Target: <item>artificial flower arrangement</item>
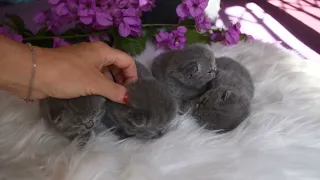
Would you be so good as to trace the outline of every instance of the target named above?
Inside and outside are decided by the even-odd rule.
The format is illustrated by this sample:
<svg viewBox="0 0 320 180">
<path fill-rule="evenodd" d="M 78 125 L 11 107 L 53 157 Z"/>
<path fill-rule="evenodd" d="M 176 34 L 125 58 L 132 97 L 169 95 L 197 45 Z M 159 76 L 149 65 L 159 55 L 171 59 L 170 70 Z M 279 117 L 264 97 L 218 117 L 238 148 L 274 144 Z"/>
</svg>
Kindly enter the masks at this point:
<svg viewBox="0 0 320 180">
<path fill-rule="evenodd" d="M 6 14 L 6 21 L 0 27 L 0 33 L 17 41 L 26 43 L 28 42 L 41 47 L 57 47 L 85 41 L 102 41 L 114 47 L 125 51 L 133 55 L 137 55 L 145 49 L 146 41 L 155 41 L 158 48 L 171 49 L 181 49 L 187 44 L 200 42 L 204 43 L 219 42 L 229 45 L 236 44 L 238 41 L 252 39 L 252 36 L 241 33 L 239 22 L 226 29 L 213 29 L 211 20 L 205 15 L 204 11 L 208 4 L 208 0 L 184 0 L 176 7 L 176 13 L 179 18 L 178 24 L 142 24 L 141 18 L 145 12 L 151 11 L 155 6 L 155 0 L 48 0 L 52 7 L 38 13 L 34 16 L 34 22 L 42 26 L 35 34 L 25 27 L 24 21 L 18 16 L 13 14 Z"/>
</svg>

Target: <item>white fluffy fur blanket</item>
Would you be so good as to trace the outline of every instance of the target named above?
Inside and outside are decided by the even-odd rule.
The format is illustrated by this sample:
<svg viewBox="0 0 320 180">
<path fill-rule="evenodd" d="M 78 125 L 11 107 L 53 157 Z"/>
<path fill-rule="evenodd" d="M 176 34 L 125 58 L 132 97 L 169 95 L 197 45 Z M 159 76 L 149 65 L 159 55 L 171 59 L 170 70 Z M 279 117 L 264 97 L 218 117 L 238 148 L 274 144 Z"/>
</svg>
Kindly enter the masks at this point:
<svg viewBox="0 0 320 180">
<path fill-rule="evenodd" d="M 183 121 L 179 128 L 169 133 L 162 138 L 151 142 L 141 142 L 134 139 L 118 142 L 108 133 L 102 134 L 91 140 L 85 149 L 77 150 L 74 143 L 70 144 L 62 137 L 51 132 L 38 117 L 37 105 L 26 104 L 21 100 L 1 91 L 0 104 L 0 179 L 15 180 L 21 179 L 26 180 L 146 180 L 283 180 L 311 180 L 320 179 L 320 66 L 314 61 L 305 60 L 285 49 L 255 41 L 237 44 L 232 47 L 226 47 L 216 44 L 212 45 L 212 50 L 219 56 L 225 55 L 234 58 L 245 65 L 249 69 L 253 76 L 256 88 L 252 114 L 239 128 L 232 132 L 220 135 L 202 130 L 193 123 L 192 119 L 185 117 L 180 117 Z M 159 53 L 154 50 L 150 45 L 138 60 L 150 64 L 147 60 Z"/>
</svg>

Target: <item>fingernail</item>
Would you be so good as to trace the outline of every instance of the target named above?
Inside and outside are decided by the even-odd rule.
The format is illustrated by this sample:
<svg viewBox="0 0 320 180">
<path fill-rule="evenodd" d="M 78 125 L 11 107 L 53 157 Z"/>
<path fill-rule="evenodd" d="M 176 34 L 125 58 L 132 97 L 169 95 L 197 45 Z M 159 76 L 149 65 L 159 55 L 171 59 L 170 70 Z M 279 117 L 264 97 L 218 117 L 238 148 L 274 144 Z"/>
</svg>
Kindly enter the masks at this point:
<svg viewBox="0 0 320 180">
<path fill-rule="evenodd" d="M 128 104 L 129 103 L 128 92 L 126 92 L 123 98 L 123 102 L 124 104 Z"/>
</svg>

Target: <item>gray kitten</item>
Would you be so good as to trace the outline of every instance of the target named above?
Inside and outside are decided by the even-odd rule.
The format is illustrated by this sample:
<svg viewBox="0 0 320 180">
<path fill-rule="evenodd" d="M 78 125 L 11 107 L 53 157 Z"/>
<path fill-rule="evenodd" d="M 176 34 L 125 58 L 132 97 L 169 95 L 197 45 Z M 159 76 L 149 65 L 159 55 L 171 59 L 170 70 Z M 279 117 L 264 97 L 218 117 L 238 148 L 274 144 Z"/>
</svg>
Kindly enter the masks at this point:
<svg viewBox="0 0 320 180">
<path fill-rule="evenodd" d="M 156 57 L 152 65 L 152 72 L 155 77 L 160 81 L 166 84 L 169 88 L 171 92 L 178 101 L 180 106 L 180 110 L 184 111 L 188 105 L 189 101 L 203 94 L 209 88 L 208 86 L 210 81 L 215 78 L 216 74 L 216 69 L 215 60 L 213 52 L 209 49 L 207 45 L 203 44 L 195 44 L 186 46 L 183 50 L 174 50 L 163 53 Z"/>
<path fill-rule="evenodd" d="M 173 98 L 170 94 L 166 86 L 162 84 L 152 77 L 151 72 L 138 62 L 136 62 L 139 79 L 138 81 L 127 85 L 129 100 L 129 105 L 118 104 L 100 96 L 88 96 L 71 99 L 64 99 L 48 98 L 40 101 L 40 108 L 42 116 L 48 119 L 52 126 L 56 128 L 60 132 L 71 140 L 78 137 L 83 138 L 89 138 L 93 131 L 99 128 L 102 129 L 112 128 L 116 129 L 116 133 L 121 137 L 135 136 L 139 138 L 147 139 L 160 137 L 166 130 L 175 116 L 177 109 L 177 105 Z"/>
<path fill-rule="evenodd" d="M 212 80 L 212 89 L 209 90 L 196 100 L 194 109 L 192 110 L 192 114 L 196 119 L 199 125 L 203 126 L 207 129 L 212 130 L 218 130 L 227 131 L 231 130 L 235 128 L 246 119 L 250 112 L 251 101 L 253 97 L 254 93 L 254 87 L 251 75 L 246 68 L 239 63 L 234 60 L 226 57 L 216 58 L 216 62 L 218 71 L 216 78 Z"/>
<path fill-rule="evenodd" d="M 69 99 L 59 99 L 50 97 L 39 101 L 40 110 L 41 116 L 45 118 L 47 123 L 49 123 L 49 127 L 52 127 L 57 130 L 69 139 L 73 139 L 77 137 L 86 137 L 90 136 L 91 132 L 99 123 L 105 112 L 105 98 L 98 96 L 87 96 L 83 97 Z"/>
<path fill-rule="evenodd" d="M 107 100 L 106 107 L 108 111 L 105 115 L 102 121 L 107 127 L 115 126 L 115 133 L 123 138 L 134 136 L 140 139 L 152 139 L 161 137 L 168 129 L 177 112 L 177 104 L 165 85 L 156 80 L 152 77 L 148 78 L 141 78 L 136 82 L 127 86 L 129 97 L 129 104 L 127 105 L 120 104 Z"/>
</svg>

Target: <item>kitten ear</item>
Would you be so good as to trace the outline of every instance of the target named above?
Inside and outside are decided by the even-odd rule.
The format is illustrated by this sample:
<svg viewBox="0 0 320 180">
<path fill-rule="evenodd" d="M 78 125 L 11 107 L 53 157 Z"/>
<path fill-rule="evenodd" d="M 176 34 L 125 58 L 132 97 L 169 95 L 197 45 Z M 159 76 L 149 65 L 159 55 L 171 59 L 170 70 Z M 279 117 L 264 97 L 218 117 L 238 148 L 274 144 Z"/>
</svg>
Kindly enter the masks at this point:
<svg viewBox="0 0 320 180">
<path fill-rule="evenodd" d="M 134 109 L 129 112 L 129 117 L 128 119 L 133 126 L 141 128 L 142 127 L 146 125 L 148 120 L 148 116 L 149 117 L 147 113 L 141 110 Z"/>
</svg>

